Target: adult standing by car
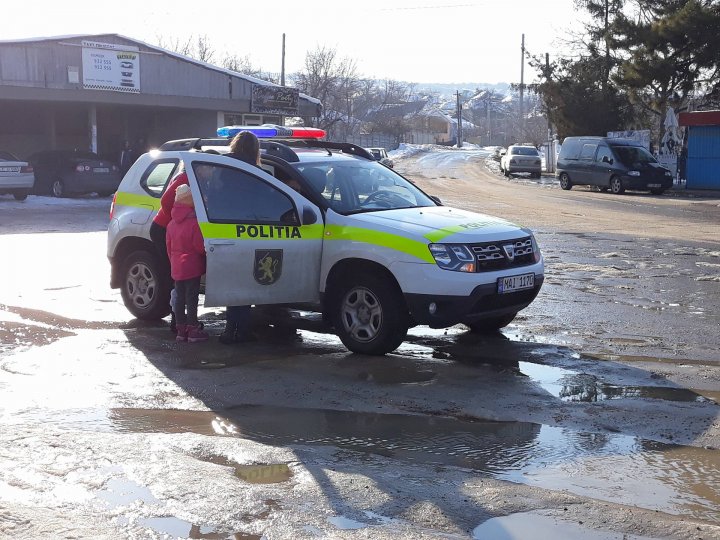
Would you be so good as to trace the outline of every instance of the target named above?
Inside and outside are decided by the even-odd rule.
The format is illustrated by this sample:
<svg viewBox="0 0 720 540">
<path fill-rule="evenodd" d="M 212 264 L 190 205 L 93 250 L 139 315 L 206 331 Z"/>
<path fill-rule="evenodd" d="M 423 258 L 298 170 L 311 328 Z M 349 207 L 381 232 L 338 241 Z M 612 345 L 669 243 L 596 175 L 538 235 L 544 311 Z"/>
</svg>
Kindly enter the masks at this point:
<svg viewBox="0 0 720 540">
<path fill-rule="evenodd" d="M 248 304 L 243 306 L 226 306 L 226 326 L 219 339 L 221 343 L 228 344 L 239 343 L 254 340 L 250 330 L 251 308 Z M 247 131 L 240 131 L 233 139 L 230 144 L 230 152 L 226 155 L 260 168 L 260 142 L 254 133 Z"/>
<path fill-rule="evenodd" d="M 134 162 L 136 157 L 134 152 L 128 140 L 125 140 L 122 148 L 120 154 L 119 160 L 120 172 L 124 176 L 130 168 Z"/>
</svg>

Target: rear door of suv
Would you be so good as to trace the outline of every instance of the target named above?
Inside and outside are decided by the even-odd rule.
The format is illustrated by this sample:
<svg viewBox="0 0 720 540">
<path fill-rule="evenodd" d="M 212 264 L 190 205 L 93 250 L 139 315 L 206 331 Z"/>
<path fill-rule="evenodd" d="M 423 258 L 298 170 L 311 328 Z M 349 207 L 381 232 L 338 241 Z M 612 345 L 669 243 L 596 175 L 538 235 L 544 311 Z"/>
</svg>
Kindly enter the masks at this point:
<svg viewBox="0 0 720 540">
<path fill-rule="evenodd" d="M 182 156 L 190 183 L 198 219 L 205 243 L 207 258 L 205 305 L 212 306 L 257 304 L 314 303 L 319 301 L 319 280 L 324 226 L 319 208 L 304 197 L 261 169 L 230 157 L 183 152 Z M 314 214 L 315 220 L 308 218 Z"/>
</svg>

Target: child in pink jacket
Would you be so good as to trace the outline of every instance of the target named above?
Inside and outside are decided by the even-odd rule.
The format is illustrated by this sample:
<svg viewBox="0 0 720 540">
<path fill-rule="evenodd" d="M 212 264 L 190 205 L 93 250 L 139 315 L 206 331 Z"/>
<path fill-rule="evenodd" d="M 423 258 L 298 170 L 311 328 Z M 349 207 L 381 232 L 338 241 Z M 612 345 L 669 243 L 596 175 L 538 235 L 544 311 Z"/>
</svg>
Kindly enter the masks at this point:
<svg viewBox="0 0 720 540">
<path fill-rule="evenodd" d="M 188 184 L 178 186 L 175 196 L 175 201 L 171 213 L 171 220 L 167 226 L 166 241 L 172 276 L 177 294 L 175 309 L 175 315 L 177 326 L 177 341 L 199 342 L 208 340 L 208 334 L 200 328 L 197 317 L 198 301 L 201 278 L 206 269 L 206 258 L 203 239 L 196 216 L 191 192 Z"/>
</svg>

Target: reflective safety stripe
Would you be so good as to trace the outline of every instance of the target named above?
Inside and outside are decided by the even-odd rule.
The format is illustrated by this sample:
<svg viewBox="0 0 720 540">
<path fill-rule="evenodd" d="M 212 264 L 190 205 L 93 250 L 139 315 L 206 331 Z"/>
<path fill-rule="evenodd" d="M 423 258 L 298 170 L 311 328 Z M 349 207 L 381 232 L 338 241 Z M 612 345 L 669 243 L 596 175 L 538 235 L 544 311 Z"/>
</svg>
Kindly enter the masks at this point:
<svg viewBox="0 0 720 540">
<path fill-rule="evenodd" d="M 145 208 L 150 207 L 154 210 L 159 210 L 161 205 L 160 199 L 152 196 L 125 192 L 117 192 L 115 199 L 115 206 L 119 205 L 131 207 L 140 207 Z"/>
<path fill-rule="evenodd" d="M 423 236 L 432 242 L 437 242 L 453 234 L 470 230 L 484 228 L 489 226 L 498 224 L 498 220 L 494 220 L 492 221 L 482 221 L 474 222 L 442 228 L 427 234 Z"/>
<path fill-rule="evenodd" d="M 307 225 L 303 226 L 281 225 L 235 224 L 224 224 L 204 222 L 199 223 L 202 234 L 205 239 L 229 239 L 252 240 L 316 240 L 322 238 L 323 228 L 322 224 Z"/>
<path fill-rule="evenodd" d="M 335 225 L 329 225 L 326 227 L 325 240 L 340 240 L 358 242 L 380 246 L 402 252 L 410 255 L 426 262 L 436 263 L 430 252 L 427 243 L 409 239 L 409 238 L 375 230 L 356 227 Z"/>
</svg>

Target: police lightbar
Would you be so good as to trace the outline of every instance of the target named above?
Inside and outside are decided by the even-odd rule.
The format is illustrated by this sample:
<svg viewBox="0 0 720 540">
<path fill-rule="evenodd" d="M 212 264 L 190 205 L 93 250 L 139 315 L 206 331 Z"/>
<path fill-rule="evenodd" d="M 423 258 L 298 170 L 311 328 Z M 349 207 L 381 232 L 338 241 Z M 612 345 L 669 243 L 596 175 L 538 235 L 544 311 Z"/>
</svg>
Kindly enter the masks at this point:
<svg viewBox="0 0 720 540">
<path fill-rule="evenodd" d="M 242 131 L 248 131 L 254 133 L 258 138 L 267 139 L 277 138 L 282 139 L 320 139 L 326 136 L 326 131 L 318 128 L 298 127 L 289 127 L 265 124 L 258 126 L 240 126 L 236 125 L 217 128 L 217 135 L 220 137 L 232 138 L 238 133 Z"/>
</svg>

